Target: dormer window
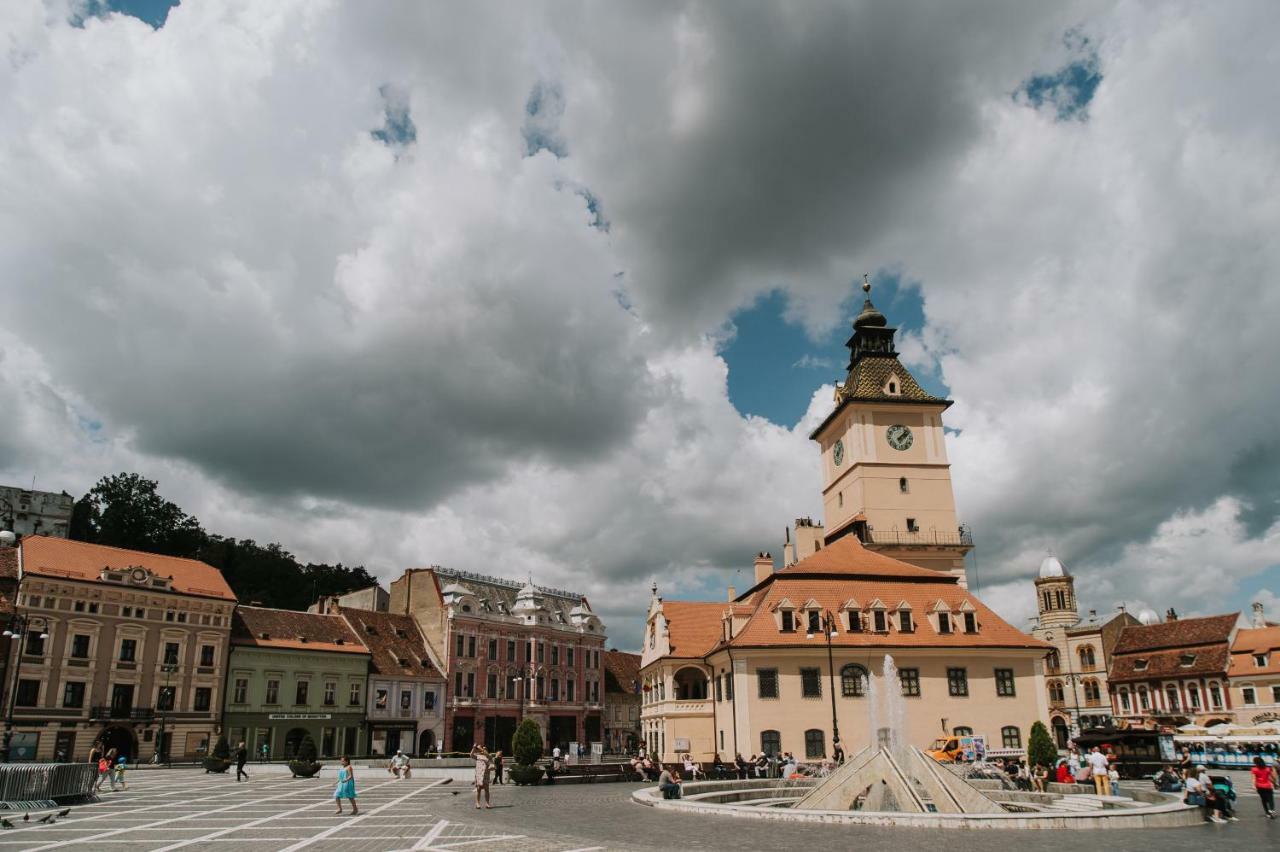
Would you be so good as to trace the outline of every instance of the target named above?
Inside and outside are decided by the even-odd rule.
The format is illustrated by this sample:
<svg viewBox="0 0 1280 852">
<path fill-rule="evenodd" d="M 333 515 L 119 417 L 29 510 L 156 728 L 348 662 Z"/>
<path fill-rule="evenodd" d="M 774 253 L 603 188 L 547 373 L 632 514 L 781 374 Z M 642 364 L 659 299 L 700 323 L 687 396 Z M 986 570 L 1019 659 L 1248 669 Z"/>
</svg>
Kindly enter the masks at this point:
<svg viewBox="0 0 1280 852">
<path fill-rule="evenodd" d="M 1253 654 L 1253 661 L 1256 668 L 1265 668 L 1268 663 L 1268 657 L 1266 653 Z"/>
<path fill-rule="evenodd" d="M 975 612 L 964 612 L 963 615 L 965 633 L 973 634 L 978 632 L 978 626 Z"/>
<path fill-rule="evenodd" d="M 1180 666 L 1184 668 L 1189 668 L 1195 665 L 1197 657 L 1195 654 L 1182 654 L 1180 657 Z"/>
<path fill-rule="evenodd" d="M 939 634 L 949 634 L 952 632 L 951 617 L 949 612 L 938 612 L 937 617 Z"/>
<path fill-rule="evenodd" d="M 873 623 L 874 631 L 878 633 L 884 633 L 888 631 L 887 613 L 882 609 L 877 609 L 873 611 Z"/>
<path fill-rule="evenodd" d="M 895 381 L 890 381 L 888 387 L 888 394 L 897 394 L 897 385 Z"/>
<path fill-rule="evenodd" d="M 817 610 L 809 610 L 807 613 L 807 632 L 813 634 L 821 632 L 822 628 L 820 622 L 820 616 Z"/>
<path fill-rule="evenodd" d="M 861 611 L 851 610 L 847 612 L 848 620 L 848 631 L 852 633 L 858 633 L 863 632 L 863 623 Z"/>
<path fill-rule="evenodd" d="M 794 613 L 790 610 L 782 610 L 780 614 L 781 616 L 781 628 L 782 632 L 794 632 L 795 628 L 794 619 Z"/>
<path fill-rule="evenodd" d="M 910 610 L 902 610 L 898 612 L 899 620 L 899 631 L 905 633 L 910 633 L 914 632 L 914 626 L 912 616 Z"/>
<path fill-rule="evenodd" d="M 1135 671 L 1145 671 L 1148 666 L 1148 660 L 1144 658 L 1139 658 L 1134 660 L 1133 666 Z"/>
</svg>

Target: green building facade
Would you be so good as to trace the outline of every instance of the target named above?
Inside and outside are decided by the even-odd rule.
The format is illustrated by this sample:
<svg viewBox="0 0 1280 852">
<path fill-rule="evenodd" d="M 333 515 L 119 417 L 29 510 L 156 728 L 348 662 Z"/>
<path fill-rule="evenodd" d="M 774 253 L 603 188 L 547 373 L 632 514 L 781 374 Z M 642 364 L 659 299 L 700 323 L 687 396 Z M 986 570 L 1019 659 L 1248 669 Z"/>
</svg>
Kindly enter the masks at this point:
<svg viewBox="0 0 1280 852">
<path fill-rule="evenodd" d="M 295 756 L 308 734 L 314 741 L 318 756 L 325 758 L 368 753 L 365 711 L 370 654 L 340 616 L 239 606 L 233 620 L 223 727 L 233 750 L 240 741 L 245 742 L 253 759 L 288 759 Z"/>
</svg>

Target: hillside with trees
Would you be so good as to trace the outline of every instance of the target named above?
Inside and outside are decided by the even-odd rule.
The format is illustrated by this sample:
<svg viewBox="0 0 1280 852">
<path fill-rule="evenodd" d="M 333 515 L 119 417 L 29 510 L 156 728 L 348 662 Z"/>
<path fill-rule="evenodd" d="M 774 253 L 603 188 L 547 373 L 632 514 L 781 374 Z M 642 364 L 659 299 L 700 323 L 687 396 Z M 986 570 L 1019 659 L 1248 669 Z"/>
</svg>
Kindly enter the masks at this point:
<svg viewBox="0 0 1280 852">
<path fill-rule="evenodd" d="M 250 539 L 239 539 L 206 532 L 198 520 L 158 494 L 158 483 L 131 472 L 104 477 L 75 504 L 70 525 L 69 538 L 118 547 L 198 559 L 219 568 L 241 603 L 303 611 L 320 595 L 338 594 L 372 585 L 377 581 L 363 567 L 300 562 L 279 543 L 261 545 Z"/>
</svg>

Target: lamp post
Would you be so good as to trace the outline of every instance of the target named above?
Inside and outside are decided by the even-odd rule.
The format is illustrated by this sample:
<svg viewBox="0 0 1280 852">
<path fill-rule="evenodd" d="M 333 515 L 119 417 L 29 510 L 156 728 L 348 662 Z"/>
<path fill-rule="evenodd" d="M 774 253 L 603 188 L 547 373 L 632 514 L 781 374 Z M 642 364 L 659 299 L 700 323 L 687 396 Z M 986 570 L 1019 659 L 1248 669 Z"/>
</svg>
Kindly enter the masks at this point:
<svg viewBox="0 0 1280 852">
<path fill-rule="evenodd" d="M 832 639 L 838 636 L 838 625 L 836 619 L 829 610 L 825 610 L 819 617 L 819 625 L 824 635 L 828 651 L 829 673 L 831 682 L 830 695 L 831 701 L 833 736 L 833 753 L 840 743 L 836 705 L 836 684 L 834 672 Z M 811 631 L 806 634 L 806 639 L 813 639 L 815 634 Z"/>
<path fill-rule="evenodd" d="M 3 739 L 0 745 L 0 762 L 6 763 L 10 762 L 17 685 L 21 662 L 22 642 L 38 624 L 41 631 L 38 635 L 41 641 L 45 641 L 49 638 L 47 621 L 44 617 L 24 615 L 15 613 L 11 618 L 3 634 L 17 650 L 14 656 L 13 667 L 6 712 Z"/>
<path fill-rule="evenodd" d="M 167 711 L 163 705 L 160 709 L 160 722 L 156 752 L 156 763 L 164 761 L 168 766 L 170 762 L 170 750 L 165 739 Z M 170 680 L 172 675 L 177 669 L 177 665 L 167 663 L 162 665 L 161 670 L 165 675 L 164 687 L 161 693 L 162 699 L 161 703 L 172 702 L 173 698 L 170 692 Z"/>
</svg>

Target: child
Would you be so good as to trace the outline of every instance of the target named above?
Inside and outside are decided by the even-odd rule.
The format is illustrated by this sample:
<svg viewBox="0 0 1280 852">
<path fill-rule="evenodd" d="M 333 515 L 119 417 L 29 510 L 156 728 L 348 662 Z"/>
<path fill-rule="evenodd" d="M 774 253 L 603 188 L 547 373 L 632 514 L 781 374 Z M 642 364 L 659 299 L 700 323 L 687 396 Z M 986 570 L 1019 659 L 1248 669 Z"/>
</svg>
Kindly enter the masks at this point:
<svg viewBox="0 0 1280 852">
<path fill-rule="evenodd" d="M 115 775 L 112 786 L 119 785 L 121 789 L 127 789 L 124 779 L 127 766 L 127 760 L 126 756 L 122 755 L 118 757 L 115 767 Z"/>
<path fill-rule="evenodd" d="M 351 804 L 351 814 L 354 816 L 359 814 L 356 799 L 356 793 L 353 768 L 348 757 L 344 756 L 340 758 L 340 767 L 338 773 L 338 781 L 334 796 L 336 807 L 335 814 L 343 815 L 342 799 L 348 799 Z"/>
</svg>

